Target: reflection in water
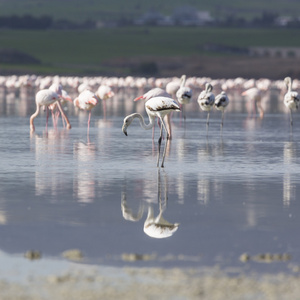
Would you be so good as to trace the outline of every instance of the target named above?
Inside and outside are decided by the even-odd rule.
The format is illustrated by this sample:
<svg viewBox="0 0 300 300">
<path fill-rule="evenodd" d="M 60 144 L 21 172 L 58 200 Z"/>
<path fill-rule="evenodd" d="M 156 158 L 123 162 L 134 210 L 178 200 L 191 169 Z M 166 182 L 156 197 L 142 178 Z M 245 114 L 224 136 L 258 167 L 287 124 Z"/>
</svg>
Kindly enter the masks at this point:
<svg viewBox="0 0 300 300">
<path fill-rule="evenodd" d="M 152 203 L 147 202 L 147 217 L 144 223 L 144 233 L 153 238 L 166 238 L 171 236 L 177 231 L 179 224 L 177 223 L 171 223 L 164 219 L 163 214 L 166 210 L 168 198 L 168 185 L 167 174 L 159 169 L 158 170 L 158 177 L 157 181 L 158 197 L 159 213 L 155 218 L 154 212 L 154 208 Z M 140 201 L 139 204 L 137 213 L 133 213 L 133 210 L 129 206 L 127 200 L 126 185 L 126 181 L 122 191 L 121 200 L 121 206 L 122 214 L 125 220 L 132 221 L 139 221 L 142 217 L 144 210 L 145 206 L 144 202 Z M 163 180 L 162 182 L 161 175 L 161 171 L 163 174 Z"/>
<path fill-rule="evenodd" d="M 42 195 L 48 193 L 49 189 L 51 195 L 57 195 L 58 188 L 59 188 L 63 181 L 62 178 L 63 174 L 58 174 L 56 168 L 55 163 L 59 160 L 58 155 L 66 150 L 66 144 L 68 140 L 68 132 L 64 130 L 62 131 L 53 130 L 46 131 L 42 136 L 35 133 L 31 133 L 31 138 L 32 146 L 34 146 L 35 158 L 36 165 L 35 170 L 35 191 L 36 195 Z"/>
<path fill-rule="evenodd" d="M 285 171 L 283 179 L 283 205 L 285 206 L 289 206 L 291 201 L 291 200 L 296 198 L 296 186 L 293 182 L 291 176 L 290 168 L 292 167 L 294 158 L 296 157 L 296 145 L 292 142 L 286 142 L 284 143 L 283 156 L 285 168 Z"/>
<path fill-rule="evenodd" d="M 96 195 L 95 190 L 96 186 L 96 182 L 94 169 L 92 166 L 95 160 L 96 152 L 96 146 L 92 143 L 88 143 L 86 144 L 82 142 L 74 143 L 73 149 L 74 157 L 77 164 L 77 170 L 75 170 L 73 186 L 73 191 L 74 195 L 78 197 L 78 202 L 87 203 L 93 202 Z"/>
</svg>

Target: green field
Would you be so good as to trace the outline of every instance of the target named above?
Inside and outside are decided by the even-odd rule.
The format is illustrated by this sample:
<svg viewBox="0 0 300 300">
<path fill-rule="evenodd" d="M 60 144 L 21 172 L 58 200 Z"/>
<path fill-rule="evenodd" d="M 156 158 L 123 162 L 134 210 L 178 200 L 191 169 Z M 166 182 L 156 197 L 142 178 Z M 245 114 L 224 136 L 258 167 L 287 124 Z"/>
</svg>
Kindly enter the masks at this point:
<svg viewBox="0 0 300 300">
<path fill-rule="evenodd" d="M 300 47 L 300 39 L 295 39 L 299 34 L 300 30 L 292 29 L 239 29 L 217 28 L 151 27 L 129 27 L 127 28 L 105 28 L 96 30 L 78 31 L 56 31 L 52 30 L 46 31 L 4 30 L 0 30 L 0 42 L 1 48 L 18 50 L 37 58 L 41 63 L 37 65 L 0 64 L 0 72 L 4 73 L 9 70 L 23 72 L 46 73 L 56 73 L 61 74 L 65 73 L 92 74 L 111 72 L 129 72 L 126 68 L 122 69 L 122 62 L 142 60 L 155 61 L 157 57 L 168 59 L 173 57 L 184 58 L 201 56 L 214 57 L 222 57 L 230 55 L 225 53 L 218 53 L 203 50 L 206 44 L 216 44 L 240 48 L 254 46 Z M 111 70 L 112 65 L 115 65 L 116 70 Z"/>
</svg>

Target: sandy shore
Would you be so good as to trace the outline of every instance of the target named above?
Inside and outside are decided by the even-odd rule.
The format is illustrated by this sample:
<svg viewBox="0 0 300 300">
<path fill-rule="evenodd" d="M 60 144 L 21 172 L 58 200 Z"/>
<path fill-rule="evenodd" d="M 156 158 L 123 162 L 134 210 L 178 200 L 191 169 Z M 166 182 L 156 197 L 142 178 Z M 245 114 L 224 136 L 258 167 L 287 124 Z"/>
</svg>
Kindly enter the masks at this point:
<svg viewBox="0 0 300 300">
<path fill-rule="evenodd" d="M 300 299 L 300 278 L 296 276 L 280 274 L 272 275 L 249 275 L 228 276 L 217 268 L 206 269 L 201 271 L 192 269 L 183 269 L 135 268 L 127 267 L 121 268 L 71 264 L 67 266 L 62 261 L 63 269 L 45 274 L 37 274 L 32 270 L 27 273 L 26 278 L 18 281 L 5 279 L 0 280 L 0 300 L 35 300 L 40 299 L 49 300 L 83 299 L 87 300 L 100 299 L 207 299 L 211 300 L 218 299 L 281 299 Z M 39 263 L 33 262 L 37 270 Z"/>
</svg>

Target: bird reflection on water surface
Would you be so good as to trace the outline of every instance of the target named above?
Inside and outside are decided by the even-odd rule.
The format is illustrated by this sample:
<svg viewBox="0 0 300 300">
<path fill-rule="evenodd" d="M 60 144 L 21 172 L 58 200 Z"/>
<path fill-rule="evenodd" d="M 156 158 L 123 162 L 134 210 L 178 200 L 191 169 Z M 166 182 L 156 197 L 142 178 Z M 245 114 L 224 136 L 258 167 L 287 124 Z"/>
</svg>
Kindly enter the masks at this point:
<svg viewBox="0 0 300 300">
<path fill-rule="evenodd" d="M 155 217 L 154 211 L 154 207 L 153 203 L 146 203 L 141 200 L 139 202 L 138 210 L 135 214 L 128 204 L 126 188 L 126 182 L 121 195 L 121 206 L 122 214 L 125 220 L 131 221 L 135 222 L 141 220 L 146 207 L 147 207 L 147 216 L 144 225 L 143 229 L 145 234 L 153 238 L 166 238 L 172 236 L 177 230 L 180 224 L 176 223 L 170 223 L 163 217 L 163 213 L 166 211 L 168 198 L 168 181 L 166 172 L 162 171 L 158 168 L 157 180 L 158 198 L 159 214 Z"/>
</svg>

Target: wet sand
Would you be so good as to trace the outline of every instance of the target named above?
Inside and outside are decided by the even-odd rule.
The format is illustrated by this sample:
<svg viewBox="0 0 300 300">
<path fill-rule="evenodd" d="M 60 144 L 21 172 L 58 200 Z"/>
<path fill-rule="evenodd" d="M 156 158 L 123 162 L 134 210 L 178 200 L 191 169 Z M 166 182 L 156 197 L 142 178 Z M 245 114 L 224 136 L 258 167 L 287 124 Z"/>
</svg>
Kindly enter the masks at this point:
<svg viewBox="0 0 300 300">
<path fill-rule="evenodd" d="M 269 275 L 245 275 L 231 276 L 222 271 L 217 267 L 203 270 L 189 269 L 134 268 L 128 267 L 120 268 L 97 266 L 77 266 L 73 265 L 58 273 L 52 273 L 42 276 L 34 274 L 29 274 L 28 281 L 24 283 L 15 283 L 4 280 L 0 281 L 1 294 L 0 299 L 30 300 L 41 299 L 45 300 L 52 299 L 60 300 L 71 299 L 186 299 L 240 299 L 299 299 L 300 289 L 300 277 L 296 276 L 283 274 Z"/>
</svg>

